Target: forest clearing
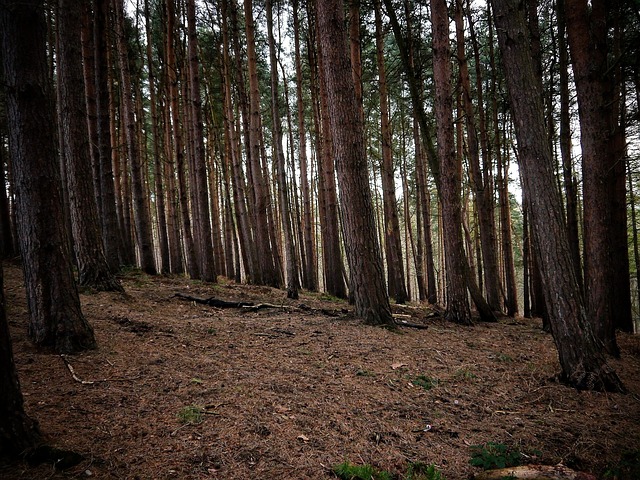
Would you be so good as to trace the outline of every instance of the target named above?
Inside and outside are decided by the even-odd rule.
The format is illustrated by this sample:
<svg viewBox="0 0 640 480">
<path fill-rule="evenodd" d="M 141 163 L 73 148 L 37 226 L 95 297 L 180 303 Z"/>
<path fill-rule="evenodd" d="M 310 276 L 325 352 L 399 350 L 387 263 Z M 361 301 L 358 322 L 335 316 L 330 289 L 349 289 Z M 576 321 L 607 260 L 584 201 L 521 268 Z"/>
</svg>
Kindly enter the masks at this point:
<svg viewBox="0 0 640 480">
<path fill-rule="evenodd" d="M 562 464 L 603 478 L 606 471 L 612 472 L 625 451 L 637 451 L 640 444 L 640 337 L 619 333 L 622 358 L 610 361 L 627 388 L 628 394 L 581 392 L 557 382 L 558 358 L 551 336 L 543 331 L 539 320 L 502 318 L 498 323 L 478 323 L 470 328 L 427 316 L 425 307 L 393 307 L 428 329 L 402 328 L 397 332 L 367 325 L 346 311 L 352 310 L 347 302 L 304 291 L 298 301 L 287 300 L 283 290 L 230 283 L 208 284 L 173 276 L 150 276 L 133 271 L 121 279 L 128 295 L 106 292 L 81 294 L 83 310 L 94 326 L 99 349 L 65 357 L 36 348 L 26 335 L 27 314 L 21 268 L 5 265 L 6 302 L 16 361 L 27 413 L 38 420 L 46 439 L 54 446 L 82 453 L 84 460 L 66 471 L 55 471 L 51 465 L 0 467 L 1 479 L 85 478 L 116 479 L 306 479 L 337 478 L 330 470 L 339 463 L 369 464 L 401 477 L 411 461 L 436 465 L 447 479 L 467 479 L 483 470 L 470 464 L 472 446 L 494 442 L 524 454 L 523 463 Z M 175 293 L 283 306 L 258 310 L 218 309 L 178 299 Z"/>
</svg>

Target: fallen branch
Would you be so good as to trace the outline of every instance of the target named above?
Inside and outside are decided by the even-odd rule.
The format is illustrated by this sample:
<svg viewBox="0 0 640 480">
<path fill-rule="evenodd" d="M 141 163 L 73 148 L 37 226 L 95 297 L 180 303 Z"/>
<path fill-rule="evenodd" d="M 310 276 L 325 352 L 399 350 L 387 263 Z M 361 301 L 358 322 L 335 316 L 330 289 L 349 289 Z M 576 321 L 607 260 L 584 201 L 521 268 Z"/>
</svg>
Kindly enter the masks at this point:
<svg viewBox="0 0 640 480">
<path fill-rule="evenodd" d="M 72 365 L 69 363 L 64 354 L 61 354 L 60 356 L 65 364 L 67 368 L 70 372 L 73 379 L 78 382 L 84 385 L 90 385 L 96 383 L 94 382 L 80 379 L 76 374 L 74 369 Z"/>
<path fill-rule="evenodd" d="M 582 472 L 578 472 L 559 464 L 554 466 L 540 465 L 531 465 L 493 470 L 486 471 L 475 475 L 475 480 L 498 480 L 506 478 L 535 480 L 538 479 L 563 480 L 593 480 L 597 479 L 593 475 Z"/>
<path fill-rule="evenodd" d="M 253 308 L 257 307 L 251 302 L 233 302 L 217 299 L 214 297 L 207 298 L 205 299 L 183 294 L 181 293 L 177 293 L 173 296 L 187 300 L 217 308 Z"/>
<path fill-rule="evenodd" d="M 411 328 L 422 329 L 427 329 L 428 327 L 427 325 L 421 324 L 412 323 L 402 319 L 407 317 L 411 318 L 411 315 L 397 314 L 393 314 L 394 323 L 398 326 Z"/>
</svg>

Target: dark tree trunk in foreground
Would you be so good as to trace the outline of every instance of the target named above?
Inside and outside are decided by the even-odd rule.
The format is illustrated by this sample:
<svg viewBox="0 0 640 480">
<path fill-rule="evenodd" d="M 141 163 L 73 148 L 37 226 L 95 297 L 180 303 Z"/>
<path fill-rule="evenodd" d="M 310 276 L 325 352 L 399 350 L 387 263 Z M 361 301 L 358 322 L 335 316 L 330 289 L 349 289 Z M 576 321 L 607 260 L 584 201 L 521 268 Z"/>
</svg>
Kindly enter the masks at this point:
<svg viewBox="0 0 640 480">
<path fill-rule="evenodd" d="M 471 324 L 471 314 L 467 293 L 466 262 L 462 232 L 461 189 L 461 168 L 454 149 L 453 113 L 451 79 L 451 70 L 449 40 L 449 19 L 445 0 L 432 0 L 431 5 L 433 32 L 434 80 L 435 88 L 435 109 L 437 121 L 438 156 L 440 164 L 439 178 L 440 182 L 439 192 L 442 205 L 442 218 L 445 247 L 445 255 L 447 284 L 447 300 L 446 315 L 448 319 L 459 323 Z"/>
<path fill-rule="evenodd" d="M 35 1 L 25 1 L 9 6 L 4 2 L 1 10 L 0 27 L 6 88 L 11 151 L 13 162 L 20 241 L 30 317 L 29 334 L 37 345 L 54 347 L 57 352 L 69 353 L 96 347 L 93 330 L 82 315 L 78 293 L 73 275 L 69 239 L 64 227 L 60 171 L 58 167 L 55 134 L 55 118 L 52 89 L 47 68 L 46 45 L 46 27 L 43 3 Z"/>
<path fill-rule="evenodd" d="M 624 391 L 624 387 L 617 375 L 607 364 L 601 350 L 601 346 L 587 320 L 585 309 L 573 266 L 563 217 L 562 204 L 554 173 L 554 162 L 547 139 L 542 102 L 542 84 L 540 78 L 536 76 L 529 44 L 523 3 L 516 0 L 492 0 L 494 14 L 516 131 L 524 191 L 530 212 L 533 234 L 533 244 L 539 260 L 552 333 L 557 347 L 564 380 L 569 384 L 579 389 L 617 391 Z"/>
<path fill-rule="evenodd" d="M 42 440 L 39 432 L 37 423 L 24 412 L 23 399 L 14 363 L 10 336 L 6 318 L 1 265 L 0 267 L 0 389 L 2 393 L 0 397 L 0 459 L 8 459 L 15 458 L 39 445 Z M 6 8 L 4 2 L 0 2 L 0 9 Z"/>
<path fill-rule="evenodd" d="M 621 252 L 614 252 L 616 212 L 614 206 L 617 164 L 624 165 L 623 152 L 617 148 L 619 129 L 617 113 L 613 99 L 613 68 L 608 61 L 608 32 L 607 15 L 612 14 L 610 5 L 617 3 L 603 0 L 595 0 L 590 7 L 587 0 L 566 0 L 565 5 L 567 31 L 577 96 L 580 124 L 582 157 L 584 236 L 585 294 L 588 312 L 596 335 L 603 343 L 608 353 L 619 356 L 619 350 L 616 342 L 614 316 L 622 313 L 631 318 L 630 290 L 626 289 L 626 297 L 618 297 L 616 277 L 628 273 L 616 270 L 615 256 Z M 624 220 L 624 254 L 627 255 L 626 240 L 626 205 L 623 200 Z"/>
<path fill-rule="evenodd" d="M 390 326 L 394 325 L 386 292 L 382 262 L 378 240 L 369 183 L 363 124 L 360 117 L 353 83 L 345 34 L 343 4 L 341 0 L 319 0 L 317 4 L 318 29 L 324 65 L 331 67 L 324 69 L 328 98 L 328 107 L 336 166 L 341 195 L 341 203 L 345 229 L 346 250 L 350 268 L 351 288 L 354 298 L 356 315 L 363 317 L 368 324 Z"/>
<path fill-rule="evenodd" d="M 86 106 L 83 76 L 80 37 L 82 11 L 75 0 L 58 0 L 57 31 L 59 36 L 57 57 L 58 67 L 58 85 L 61 101 L 59 106 L 62 135 L 64 139 L 64 158 L 70 207 L 71 222 L 78 273 L 78 284 L 99 290 L 114 291 L 123 291 L 122 287 L 109 268 L 104 253 L 94 187 L 92 177 L 88 124 L 86 118 Z"/>
</svg>

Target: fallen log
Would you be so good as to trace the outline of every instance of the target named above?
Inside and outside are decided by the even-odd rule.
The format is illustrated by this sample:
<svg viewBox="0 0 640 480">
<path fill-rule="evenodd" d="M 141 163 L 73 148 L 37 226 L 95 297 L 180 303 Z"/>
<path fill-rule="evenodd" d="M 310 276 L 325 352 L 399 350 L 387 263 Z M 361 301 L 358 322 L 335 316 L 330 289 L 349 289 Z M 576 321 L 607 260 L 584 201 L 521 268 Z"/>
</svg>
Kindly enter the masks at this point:
<svg viewBox="0 0 640 480">
<path fill-rule="evenodd" d="M 485 471 L 474 476 L 474 480 L 501 480 L 506 478 L 516 480 L 597 480 L 595 476 L 587 473 L 575 471 L 563 465 L 559 464 L 554 466 L 542 465 L 528 465 L 516 467 L 512 467 Z"/>
<path fill-rule="evenodd" d="M 180 293 L 176 293 L 175 296 L 179 298 L 197 303 L 206 305 L 217 308 L 236 308 L 255 307 L 255 304 L 251 302 L 236 302 L 221 300 L 214 297 L 205 298 L 201 298 L 188 295 Z"/>
</svg>

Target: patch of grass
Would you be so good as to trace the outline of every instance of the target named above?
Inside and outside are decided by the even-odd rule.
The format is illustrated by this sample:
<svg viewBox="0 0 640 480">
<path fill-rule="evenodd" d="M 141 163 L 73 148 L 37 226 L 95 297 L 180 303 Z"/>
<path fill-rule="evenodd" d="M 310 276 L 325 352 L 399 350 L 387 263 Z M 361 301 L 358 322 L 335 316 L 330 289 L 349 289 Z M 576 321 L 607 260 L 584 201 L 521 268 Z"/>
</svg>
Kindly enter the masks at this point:
<svg viewBox="0 0 640 480">
<path fill-rule="evenodd" d="M 501 352 L 497 354 L 496 359 L 499 362 L 503 362 L 508 363 L 513 362 L 513 358 L 509 355 Z"/>
<path fill-rule="evenodd" d="M 521 452 L 517 450 L 500 443 L 489 442 L 484 444 L 471 446 L 471 456 L 470 465 L 477 466 L 485 470 L 519 466 L 521 463 L 522 457 Z"/>
<path fill-rule="evenodd" d="M 461 368 L 457 370 L 454 374 L 454 378 L 461 380 L 472 380 L 477 378 L 477 375 L 473 373 L 470 369 L 465 367 L 466 368 Z"/>
<path fill-rule="evenodd" d="M 367 377 L 374 377 L 377 375 L 376 374 L 365 369 L 364 369 L 361 368 L 356 371 L 356 376 Z"/>
<path fill-rule="evenodd" d="M 194 384 L 198 384 L 199 385 L 203 384 L 203 380 L 199 378 L 193 377 L 195 378 L 191 378 L 190 382 Z"/>
<path fill-rule="evenodd" d="M 640 479 L 640 449 L 630 451 L 627 451 L 623 453 L 619 461 L 607 468 L 604 474 L 604 479 L 627 480 Z"/>
<path fill-rule="evenodd" d="M 425 375 L 419 375 L 414 378 L 410 381 L 413 385 L 421 387 L 427 391 L 438 385 L 439 381 L 438 379 L 429 377 Z"/>
<path fill-rule="evenodd" d="M 181 423 L 186 424 L 196 425 L 202 423 L 204 413 L 204 409 L 202 407 L 195 405 L 191 405 L 184 407 L 178 412 L 177 416 Z"/>
<path fill-rule="evenodd" d="M 403 480 L 445 480 L 445 478 L 437 467 L 433 464 L 427 464 L 420 462 L 409 463 L 407 470 Z"/>
<path fill-rule="evenodd" d="M 211 327 L 207 329 L 207 334 L 212 335 L 217 335 L 217 330 L 215 328 Z"/>
<path fill-rule="evenodd" d="M 337 465 L 332 468 L 333 473 L 339 478 L 343 480 L 392 480 L 392 475 L 386 471 L 381 471 L 372 466 L 367 464 L 363 465 L 356 465 L 346 461 Z"/>
</svg>

